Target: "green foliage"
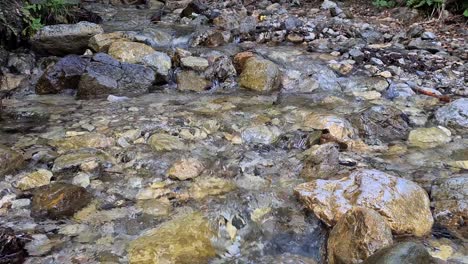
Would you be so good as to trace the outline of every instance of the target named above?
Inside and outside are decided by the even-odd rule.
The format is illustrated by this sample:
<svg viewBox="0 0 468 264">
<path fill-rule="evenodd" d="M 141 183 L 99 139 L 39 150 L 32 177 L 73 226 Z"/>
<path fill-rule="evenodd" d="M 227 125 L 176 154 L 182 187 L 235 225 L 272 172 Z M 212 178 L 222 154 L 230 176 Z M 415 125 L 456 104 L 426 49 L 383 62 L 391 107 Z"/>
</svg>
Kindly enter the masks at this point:
<svg viewBox="0 0 468 264">
<path fill-rule="evenodd" d="M 467 7 L 464 11 L 463 15 L 466 17 L 468 17 L 468 9 Z"/>
<path fill-rule="evenodd" d="M 38 3 L 26 3 L 22 9 L 23 19 L 26 24 L 26 26 L 22 33 L 25 35 L 31 35 L 41 29 L 44 25 L 58 23 L 66 23 L 69 15 L 69 10 L 72 4 L 66 0 L 44 0 Z"/>
<path fill-rule="evenodd" d="M 444 3 L 444 0 L 407 0 L 406 5 L 407 3 L 407 6 L 415 8 L 426 7 L 424 6 L 436 8 L 440 6 Z"/>
<path fill-rule="evenodd" d="M 395 1 L 389 0 L 374 0 L 372 3 L 373 5 L 377 7 L 390 8 L 395 7 L 396 3 Z"/>
</svg>

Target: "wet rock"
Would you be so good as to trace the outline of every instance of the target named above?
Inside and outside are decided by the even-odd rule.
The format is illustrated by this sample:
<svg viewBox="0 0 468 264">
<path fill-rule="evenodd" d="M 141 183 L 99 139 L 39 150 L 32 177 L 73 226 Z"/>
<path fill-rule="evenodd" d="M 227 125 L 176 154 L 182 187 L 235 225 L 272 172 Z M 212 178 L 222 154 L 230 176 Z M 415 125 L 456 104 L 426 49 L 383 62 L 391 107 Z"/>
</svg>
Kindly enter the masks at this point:
<svg viewBox="0 0 468 264">
<path fill-rule="evenodd" d="M 207 263 L 210 259 L 216 255 L 215 251 L 210 241 L 211 237 L 214 235 L 206 219 L 199 213 L 189 213 L 191 214 L 179 216 L 175 219 L 165 223 L 154 229 L 137 239 L 131 242 L 128 251 L 129 259 L 129 263 L 148 263 L 178 263 L 182 264 L 199 263 Z"/>
<path fill-rule="evenodd" d="M 432 148 L 440 145 L 445 144 L 451 141 L 451 132 L 447 129 L 443 127 L 439 126 L 440 127 L 420 128 L 413 130 L 409 134 L 408 139 L 410 146 L 413 146 L 421 148 Z"/>
<path fill-rule="evenodd" d="M 458 128 L 468 128 L 468 98 L 460 98 L 438 109 L 435 113 L 435 117 L 438 123 L 446 126 Z"/>
<path fill-rule="evenodd" d="M 461 175 L 456 177 L 444 179 L 436 179 L 432 187 L 431 192 L 432 204 L 434 208 L 434 217 L 437 222 L 450 229 L 455 230 L 460 233 L 465 238 L 468 234 L 468 229 L 466 223 L 468 220 L 468 176 L 464 175 Z"/>
<path fill-rule="evenodd" d="M 306 183 L 300 185 L 295 188 L 295 193 L 308 209 L 314 212 L 316 216 L 330 226 L 335 225 L 339 218 L 354 206 L 360 206 L 376 210 L 379 214 L 383 216 L 394 233 L 399 234 L 411 234 L 417 236 L 422 236 L 428 234 L 432 228 L 433 220 L 429 205 L 429 200 L 426 192 L 416 184 L 408 180 L 390 175 L 377 170 L 368 170 L 362 169 L 352 173 L 347 177 L 337 180 L 316 180 Z"/>
<path fill-rule="evenodd" d="M 330 135 L 336 139 L 344 142 L 345 141 L 355 138 L 358 132 L 352 127 L 351 123 L 344 118 L 332 115 L 324 114 L 317 114 L 313 113 L 308 115 L 304 118 L 303 125 L 304 127 L 309 129 L 326 130 Z"/>
<path fill-rule="evenodd" d="M 262 92 L 267 92 L 275 90 L 279 88 L 280 80 L 280 72 L 278 66 L 271 61 L 255 57 L 247 59 L 245 63 L 244 67 L 240 76 L 239 83 L 242 87 L 252 90 Z"/>
<path fill-rule="evenodd" d="M 203 172 L 204 168 L 204 166 L 202 162 L 194 158 L 189 158 L 185 159 L 182 159 L 174 163 L 169 169 L 167 173 L 168 177 L 173 178 L 171 179 L 185 180 L 192 179 L 197 177 Z"/>
<path fill-rule="evenodd" d="M 100 133 L 88 133 L 83 135 L 66 138 L 52 141 L 50 144 L 51 145 L 65 151 L 83 148 L 106 148 L 113 145 L 113 140 Z"/>
<path fill-rule="evenodd" d="M 75 55 L 68 55 L 60 60 L 53 66 L 47 69 L 43 75 L 39 79 L 35 88 L 36 94 L 55 94 L 67 89 L 75 89 L 77 88 L 82 74 L 84 73 L 89 62 L 89 59 Z"/>
<path fill-rule="evenodd" d="M 208 6 L 206 5 L 202 2 L 198 0 L 193 0 L 183 9 L 180 16 L 183 17 L 190 17 L 195 16 L 198 14 L 203 14 L 204 11 L 208 9 Z"/>
<path fill-rule="evenodd" d="M 327 246 L 328 258 L 329 264 L 342 263 L 359 263 L 366 259 L 378 250 L 393 244 L 393 239 L 391 230 L 385 221 L 383 217 L 379 215 L 376 211 L 361 207 L 357 207 L 350 210 L 339 219 L 337 223 L 333 228 L 329 236 Z"/>
<path fill-rule="evenodd" d="M 13 229 L 5 227 L 0 227 L 0 264 L 18 264 L 23 263 L 25 259 L 28 255 L 28 253 L 25 248 L 25 245 L 27 241 L 27 238 L 23 237 L 22 234 L 16 233 Z"/>
<path fill-rule="evenodd" d="M 31 215 L 35 218 L 41 218 L 58 219 L 72 216 L 73 214 L 86 206 L 91 200 L 91 195 L 84 188 L 69 184 L 61 183 L 53 183 L 53 184 L 36 189 L 32 199 L 32 204 Z"/>
<path fill-rule="evenodd" d="M 208 60 L 202 57 L 188 56 L 189 57 L 184 57 L 180 59 L 181 65 L 186 68 L 198 71 L 202 71 L 206 69 L 209 65 Z"/>
<path fill-rule="evenodd" d="M 11 92 L 19 88 L 23 85 L 24 85 L 25 81 L 28 78 L 24 75 L 19 75 L 8 73 L 6 73 L 1 76 L 0 74 L 0 93 L 5 92 Z"/>
<path fill-rule="evenodd" d="M 33 69 L 35 66 L 35 58 L 33 54 L 23 53 L 10 53 L 9 57 L 8 55 L 8 60 L 6 64 L 6 67 L 8 67 L 12 73 L 25 74 L 31 74 Z"/>
<path fill-rule="evenodd" d="M 364 261 L 363 264 L 399 264 L 403 263 L 420 264 L 433 264 L 437 263 L 426 250 L 423 246 L 414 242 L 402 242 L 394 245 L 380 250 Z"/>
<path fill-rule="evenodd" d="M 196 72 L 194 71 L 189 71 L 183 70 L 183 71 L 178 72 L 176 77 L 177 81 L 177 86 L 178 90 L 185 91 L 203 92 L 204 91 L 208 89 L 211 85 L 211 83 L 202 76 Z"/>
<path fill-rule="evenodd" d="M 50 171 L 44 169 L 40 169 L 36 171 L 25 175 L 17 182 L 16 187 L 21 190 L 23 191 L 31 189 L 49 184 L 51 179 L 53 175 Z"/>
<path fill-rule="evenodd" d="M 321 8 L 322 9 L 327 10 L 332 8 L 336 8 L 337 6 L 337 4 L 335 2 L 327 0 L 326 0 L 322 3 Z"/>
<path fill-rule="evenodd" d="M 122 62 L 133 63 L 138 63 L 142 62 L 143 58 L 144 57 L 151 54 L 155 52 L 155 51 L 152 47 L 142 43 L 126 41 L 118 41 L 113 43 L 109 46 L 108 53 L 109 55 Z"/>
<path fill-rule="evenodd" d="M 202 199 L 209 196 L 216 196 L 225 194 L 230 192 L 234 190 L 237 186 L 231 181 L 226 179 L 213 177 L 209 177 L 207 178 L 201 178 L 197 179 L 191 187 L 189 191 L 191 197 L 198 200 Z"/>
<path fill-rule="evenodd" d="M 425 31 L 427 32 L 423 32 L 421 35 L 421 38 L 424 40 L 431 40 L 436 39 L 436 35 L 432 32 L 431 32 Z"/>
<path fill-rule="evenodd" d="M 407 83 L 392 83 L 389 87 L 385 93 L 385 97 L 392 100 L 395 99 L 406 99 L 415 95 L 417 95 L 416 94 Z"/>
<path fill-rule="evenodd" d="M 137 202 L 137 206 L 142 209 L 143 212 L 150 215 L 158 217 L 159 216 L 167 216 L 171 213 L 172 207 L 171 203 L 168 198 L 164 197 L 161 198 L 157 199 L 138 200 L 140 201 Z"/>
<path fill-rule="evenodd" d="M 339 165 L 339 148 L 338 144 L 334 143 L 327 143 L 325 144 L 312 146 L 311 148 L 305 151 L 307 156 L 304 162 L 303 168 L 301 172 L 301 177 L 308 179 L 326 179 L 337 174 L 340 168 Z"/>
<path fill-rule="evenodd" d="M 76 24 L 65 24 L 46 26 L 37 32 L 31 39 L 32 47 L 36 50 L 43 53 L 47 53 L 55 55 L 82 54 L 87 49 L 89 40 L 92 36 L 103 33 L 103 30 L 101 26 L 90 22 L 80 22 Z"/>
<path fill-rule="evenodd" d="M 382 92 L 386 90 L 389 86 L 389 85 L 386 79 L 381 77 L 351 77 L 349 78 L 344 78 L 339 80 L 339 84 L 344 92 L 361 91 L 371 91 L 376 90 L 374 91 Z"/>
<path fill-rule="evenodd" d="M 107 53 L 109 48 L 112 43 L 119 41 L 123 41 L 125 40 L 125 36 L 124 32 L 110 32 L 112 33 L 108 33 L 98 34 L 90 38 L 88 46 L 93 50 L 96 52 L 103 52 Z"/>
<path fill-rule="evenodd" d="M 156 151 L 166 151 L 177 150 L 181 150 L 185 148 L 183 141 L 179 138 L 178 137 L 163 133 L 154 133 L 148 140 L 148 144 Z"/>
<path fill-rule="evenodd" d="M 395 140 L 403 140 L 407 138 L 410 129 L 407 116 L 403 112 L 396 108 L 390 106 L 380 105 L 375 105 L 363 111 L 360 116 L 353 118 L 354 123 L 359 131 L 360 137 L 363 138 L 366 143 L 376 145 L 382 144 L 383 142 L 388 143 Z"/>
<path fill-rule="evenodd" d="M 254 126 L 246 128 L 242 131 L 241 136 L 243 141 L 247 143 L 264 144 L 271 144 L 275 142 L 277 140 L 281 133 L 279 129 L 278 128 L 274 126 L 269 126 L 262 125 L 258 126 Z"/>
</svg>

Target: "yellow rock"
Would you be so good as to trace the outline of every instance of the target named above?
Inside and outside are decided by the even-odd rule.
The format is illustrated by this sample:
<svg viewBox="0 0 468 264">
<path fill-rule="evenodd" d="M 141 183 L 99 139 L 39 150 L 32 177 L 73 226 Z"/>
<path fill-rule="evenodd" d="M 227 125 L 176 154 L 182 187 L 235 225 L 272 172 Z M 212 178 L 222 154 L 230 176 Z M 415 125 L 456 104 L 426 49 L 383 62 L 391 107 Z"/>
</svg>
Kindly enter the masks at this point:
<svg viewBox="0 0 468 264">
<path fill-rule="evenodd" d="M 51 179 L 53 175 L 50 171 L 44 169 L 40 169 L 36 171 L 26 175 L 17 182 L 17 188 L 23 191 L 42 186 L 49 184 Z"/>
<path fill-rule="evenodd" d="M 278 66 L 274 63 L 270 61 L 256 57 L 252 57 L 247 60 L 244 66 L 244 68 L 240 76 L 239 84 L 243 87 L 248 89 L 257 91 L 264 92 L 275 90 L 279 88 L 279 78 L 280 72 Z"/>
<path fill-rule="evenodd" d="M 182 150 L 184 148 L 184 144 L 178 137 L 170 135 L 163 133 L 157 133 L 153 135 L 148 139 L 148 143 L 154 150 L 159 151 L 161 151 Z"/>
<path fill-rule="evenodd" d="M 142 61 L 145 56 L 152 54 L 156 51 L 153 48 L 145 44 L 136 42 L 124 41 L 118 41 L 112 43 L 109 47 L 108 54 L 120 61 L 130 63 L 138 63 Z"/>
<path fill-rule="evenodd" d="M 229 192 L 235 189 L 236 187 L 232 181 L 220 178 L 212 177 L 207 178 L 203 178 L 196 181 L 191 187 L 190 192 L 191 196 L 196 199 L 202 199 L 208 196 L 212 196 L 221 195 Z"/>
<path fill-rule="evenodd" d="M 108 33 L 98 34 L 90 38 L 88 45 L 88 46 L 96 52 L 107 52 L 109 48 L 109 47 L 112 43 L 117 41 L 121 41 L 125 39 L 124 33 L 122 32 L 111 32 L 113 33 Z"/>
<path fill-rule="evenodd" d="M 128 250 L 129 263 L 134 264 L 183 264 L 206 263 L 216 255 L 215 251 L 210 241 L 211 238 L 214 234 L 210 227 L 208 221 L 198 212 L 179 217 L 163 224 L 130 243 Z"/>
<path fill-rule="evenodd" d="M 204 170 L 204 165 L 198 160 L 193 158 L 190 158 L 186 159 L 182 159 L 174 163 L 168 171 L 168 176 L 173 179 L 184 180 L 191 179 L 199 176 L 202 171 Z"/>
</svg>

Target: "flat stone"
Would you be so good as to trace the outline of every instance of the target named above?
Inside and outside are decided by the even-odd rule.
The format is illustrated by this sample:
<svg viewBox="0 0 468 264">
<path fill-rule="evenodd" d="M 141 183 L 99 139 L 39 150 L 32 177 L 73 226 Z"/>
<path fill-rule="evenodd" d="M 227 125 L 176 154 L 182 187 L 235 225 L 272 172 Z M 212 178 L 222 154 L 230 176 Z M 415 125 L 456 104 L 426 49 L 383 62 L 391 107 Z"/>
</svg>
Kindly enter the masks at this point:
<svg viewBox="0 0 468 264">
<path fill-rule="evenodd" d="M 305 128 L 323 130 L 328 130 L 331 136 L 337 139 L 342 141 L 346 141 L 350 139 L 356 138 L 358 132 L 352 126 L 350 122 L 343 118 L 338 116 L 326 114 L 313 113 L 308 115 L 304 118 L 303 125 Z"/>
<path fill-rule="evenodd" d="M 208 60 L 202 57 L 188 56 L 189 57 L 184 57 L 180 59 L 181 64 L 182 66 L 193 70 L 200 71 L 205 70 L 209 65 Z"/>
<path fill-rule="evenodd" d="M 156 151 L 166 151 L 177 150 L 181 150 L 185 148 L 183 141 L 179 138 L 178 137 L 163 133 L 154 133 L 148 140 L 148 144 Z"/>
<path fill-rule="evenodd" d="M 273 126 L 259 125 L 261 126 L 254 126 L 246 128 L 242 131 L 241 136 L 243 141 L 247 143 L 266 144 L 271 144 L 275 142 L 277 140 L 281 133 L 279 129 L 277 127 Z"/>
<path fill-rule="evenodd" d="M 118 32 L 104 33 L 95 35 L 89 39 L 89 41 L 88 46 L 93 50 L 96 52 L 105 52 L 107 53 L 109 48 L 112 43 L 119 41 L 125 41 L 125 36 L 124 32 L 122 32 L 116 31 Z"/>
<path fill-rule="evenodd" d="M 199 178 L 194 182 L 189 191 L 191 197 L 198 200 L 202 199 L 209 196 L 216 196 L 225 194 L 233 191 L 236 187 L 235 183 L 229 180 L 221 178 L 213 177 L 206 177 L 208 178 L 202 177 L 204 178 Z"/>
<path fill-rule="evenodd" d="M 328 264 L 350 264 L 359 263 L 366 259 L 380 249 L 384 248 L 393 244 L 393 238 L 391 230 L 383 217 L 373 210 L 361 207 L 357 207 L 350 210 L 340 218 L 330 233 L 327 244 L 328 260 Z"/>
<path fill-rule="evenodd" d="M 355 206 L 364 207 L 375 210 L 382 215 L 395 234 L 411 234 L 417 236 L 423 236 L 427 234 L 431 231 L 433 220 L 429 205 L 429 200 L 427 192 L 415 183 L 405 179 L 393 176 L 377 170 L 370 170 L 362 169 L 352 173 L 347 177 L 337 180 L 316 180 L 306 183 L 300 185 L 295 188 L 295 193 L 308 209 L 314 212 L 316 216 L 330 226 L 334 226 L 340 217 Z"/>
<path fill-rule="evenodd" d="M 109 138 L 102 134 L 98 133 L 88 133 L 83 135 L 66 138 L 55 140 L 49 143 L 50 145 L 58 148 L 65 151 L 83 148 L 105 148 L 110 147 L 114 143 L 113 139 Z"/>
</svg>

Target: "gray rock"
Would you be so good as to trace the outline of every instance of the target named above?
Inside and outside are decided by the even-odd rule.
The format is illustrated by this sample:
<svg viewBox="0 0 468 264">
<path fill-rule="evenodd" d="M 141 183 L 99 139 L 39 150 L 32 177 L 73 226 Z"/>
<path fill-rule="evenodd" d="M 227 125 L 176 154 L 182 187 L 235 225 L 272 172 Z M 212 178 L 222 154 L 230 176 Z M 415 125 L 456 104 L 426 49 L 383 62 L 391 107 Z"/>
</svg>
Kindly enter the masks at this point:
<svg viewBox="0 0 468 264">
<path fill-rule="evenodd" d="M 468 128 L 468 98 L 460 98 L 438 109 L 435 113 L 435 117 L 438 123 L 449 127 L 462 128 Z"/>
<path fill-rule="evenodd" d="M 256 28 L 257 24 L 257 20 L 255 17 L 251 16 L 246 16 L 241 22 L 239 28 L 240 33 L 244 33 L 245 34 L 253 32 Z"/>
<path fill-rule="evenodd" d="M 197 72 L 188 70 L 183 70 L 185 71 L 178 72 L 176 77 L 178 90 L 183 91 L 188 91 L 201 92 L 206 90 L 211 86 L 211 82 L 210 82 Z"/>
<path fill-rule="evenodd" d="M 423 32 L 421 36 L 422 39 L 425 40 L 432 40 L 436 39 L 436 35 L 432 32 L 426 32 L 428 31 L 424 32 Z"/>
<path fill-rule="evenodd" d="M 21 167 L 24 161 L 22 155 L 12 150 L 5 146 L 1 145 L 0 146 L 0 177 L 2 177 L 9 173 L 10 173 Z"/>
<path fill-rule="evenodd" d="M 326 0 L 322 3 L 321 8 L 322 9 L 327 10 L 332 8 L 336 8 L 337 6 L 337 4 L 335 2 L 327 0 Z"/>
<path fill-rule="evenodd" d="M 100 34 L 104 32 L 101 26 L 90 22 L 80 22 L 76 24 L 63 24 L 46 26 L 40 30 L 32 37 L 31 42 L 33 49 L 37 50 L 38 52 L 56 55 L 77 54 L 82 54 L 87 48 L 89 39 L 95 35 Z"/>
<path fill-rule="evenodd" d="M 275 142 L 278 138 L 280 134 L 280 130 L 276 127 L 271 127 L 263 125 L 259 126 L 255 126 L 249 127 L 243 130 L 241 134 L 241 136 L 244 142 L 248 143 L 267 144 L 271 144 Z"/>
<path fill-rule="evenodd" d="M 363 262 L 361 264 L 400 264 L 404 263 L 413 264 L 435 264 L 436 262 L 422 245 L 412 242 L 404 242 L 382 249 L 378 251 Z"/>
<path fill-rule="evenodd" d="M 405 99 L 409 97 L 414 96 L 416 93 L 412 90 L 410 86 L 404 83 L 392 83 L 385 93 L 385 97 L 392 100 L 395 99 Z"/>
<path fill-rule="evenodd" d="M 436 53 L 440 51 L 444 51 L 444 49 L 439 42 L 435 42 L 432 40 L 431 39 L 425 40 L 421 38 L 417 38 L 412 40 L 411 40 L 407 47 L 410 49 L 415 49 L 426 50 L 433 53 Z"/>
<path fill-rule="evenodd" d="M 35 90 L 37 94 L 54 94 L 59 93 L 67 89 L 76 89 L 78 85 L 81 75 L 84 73 L 89 62 L 89 58 L 82 57 L 75 55 L 68 55 L 60 60 L 53 66 L 47 69 L 43 75 L 41 76 L 36 85 Z"/>
</svg>

